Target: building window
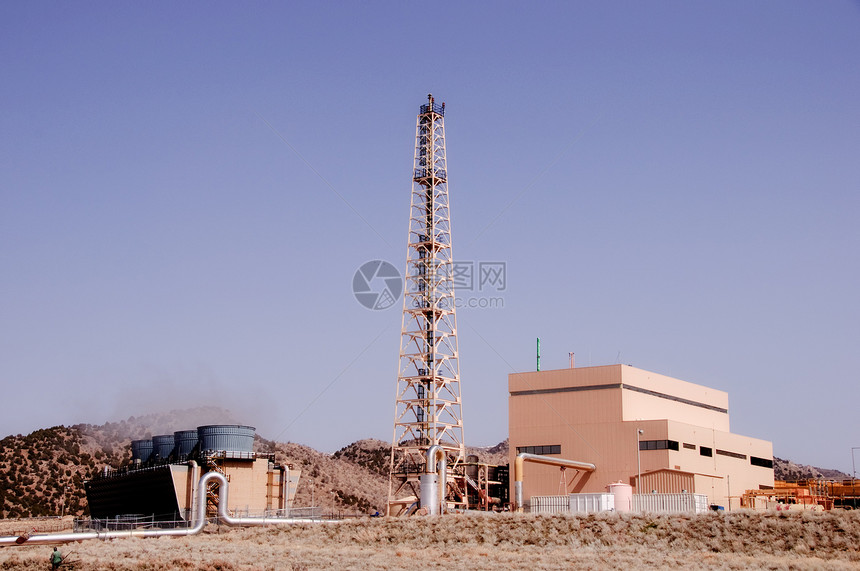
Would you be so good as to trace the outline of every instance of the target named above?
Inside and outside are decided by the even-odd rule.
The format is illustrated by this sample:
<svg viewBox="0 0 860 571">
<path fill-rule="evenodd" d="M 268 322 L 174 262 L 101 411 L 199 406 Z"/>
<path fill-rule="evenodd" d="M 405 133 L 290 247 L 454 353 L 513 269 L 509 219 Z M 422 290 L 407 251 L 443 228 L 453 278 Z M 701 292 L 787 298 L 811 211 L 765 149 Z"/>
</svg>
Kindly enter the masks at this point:
<svg viewBox="0 0 860 571">
<path fill-rule="evenodd" d="M 763 467 L 773 469 L 773 459 L 768 459 L 751 456 L 750 459 L 750 463 L 751 465 Z"/>
<path fill-rule="evenodd" d="M 695 450 L 696 448 L 695 444 L 683 443 L 683 448 L 686 449 Z"/>
<path fill-rule="evenodd" d="M 639 451 L 656 450 L 670 450 L 679 451 L 679 442 L 671 440 L 651 440 L 647 441 L 639 441 Z"/>
<path fill-rule="evenodd" d="M 746 460 L 747 456 L 743 454 L 736 453 L 728 451 L 717 449 L 716 452 L 719 456 L 720 455 Z"/>
<path fill-rule="evenodd" d="M 561 454 L 561 445 L 545 445 L 543 446 L 529 446 L 517 447 L 517 453 L 524 453 L 542 455 Z"/>
<path fill-rule="evenodd" d="M 712 448 L 708 447 L 700 446 L 700 455 L 704 456 L 711 457 L 713 456 L 713 452 Z"/>
</svg>

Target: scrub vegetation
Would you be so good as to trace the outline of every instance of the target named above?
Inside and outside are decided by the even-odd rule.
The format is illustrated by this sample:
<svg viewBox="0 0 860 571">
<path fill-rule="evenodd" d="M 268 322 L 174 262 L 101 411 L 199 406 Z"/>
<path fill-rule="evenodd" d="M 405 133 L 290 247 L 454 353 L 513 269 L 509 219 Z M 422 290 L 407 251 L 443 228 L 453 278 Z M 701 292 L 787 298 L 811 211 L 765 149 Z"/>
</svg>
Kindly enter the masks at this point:
<svg viewBox="0 0 860 571">
<path fill-rule="evenodd" d="M 38 430 L 28 435 L 9 436 L 0 440 L 0 519 L 56 516 L 62 513 L 80 516 L 87 516 L 83 482 L 106 468 L 117 469 L 130 463 L 130 444 L 132 440 L 150 438 L 155 434 L 165 434 L 206 424 L 243 424 L 228 411 L 214 406 L 130 418 L 100 425 L 80 424 L 69 427 L 61 426 Z M 275 454 L 276 462 L 290 464 L 303 471 L 293 506 L 316 506 L 324 513 L 358 515 L 384 511 L 387 499 L 390 444 L 370 439 L 357 441 L 332 454 L 324 454 L 301 444 L 269 441 L 257 435 L 254 450 Z M 469 448 L 466 453 L 478 455 L 482 462 L 507 463 L 507 441 L 491 448 Z"/>
<path fill-rule="evenodd" d="M 186 538 L 124 539 L 107 542 L 91 541 L 61 547 L 63 554 L 73 552 L 70 559 L 78 561 L 78 568 L 98 570 L 145 570 L 190 569 L 217 570 L 386 569 L 436 568 L 515 569 L 629 569 L 674 568 L 720 569 L 857 569 L 860 564 L 860 512 L 831 512 L 711 513 L 694 516 L 678 516 L 608 513 L 585 516 L 543 516 L 512 514 L 482 514 L 408 518 L 364 518 L 338 523 L 303 524 L 266 528 L 231 529 L 209 525 L 203 534 Z M 0 569 L 44 569 L 50 546 L 0 548 Z"/>
<path fill-rule="evenodd" d="M 121 461 L 116 455 L 106 453 L 103 448 L 89 446 L 86 439 L 79 429 L 60 426 L 36 431 L 26 436 L 10 436 L 0 440 L 0 516 L 7 518 L 48 516 L 62 513 L 83 514 L 85 510 L 84 480 L 93 476 L 101 464 Z"/>
</svg>

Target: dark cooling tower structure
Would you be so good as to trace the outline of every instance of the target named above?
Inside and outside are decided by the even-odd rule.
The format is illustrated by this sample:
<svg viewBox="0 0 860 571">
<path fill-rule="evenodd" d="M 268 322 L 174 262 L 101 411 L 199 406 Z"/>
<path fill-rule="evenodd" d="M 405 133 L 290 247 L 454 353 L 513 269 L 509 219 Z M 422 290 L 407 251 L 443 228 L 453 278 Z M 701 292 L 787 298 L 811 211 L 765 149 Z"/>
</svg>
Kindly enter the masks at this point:
<svg viewBox="0 0 860 571">
<path fill-rule="evenodd" d="M 180 458 L 186 457 L 191 453 L 198 443 L 198 431 L 196 430 L 183 430 L 174 432 L 174 450 L 176 455 Z"/>
<path fill-rule="evenodd" d="M 163 460 L 168 458 L 172 453 L 175 447 L 174 434 L 169 434 L 167 435 L 158 435 L 152 437 L 153 449 L 152 454 L 152 459 L 157 460 Z"/>
<path fill-rule="evenodd" d="M 153 451 L 153 446 L 152 441 L 148 439 L 142 440 L 134 440 L 131 442 L 132 460 L 144 463 L 148 461 Z"/>
<path fill-rule="evenodd" d="M 200 444 L 200 449 L 202 453 L 220 451 L 245 453 L 252 454 L 255 431 L 255 427 L 239 425 L 207 425 L 196 428 Z"/>
</svg>

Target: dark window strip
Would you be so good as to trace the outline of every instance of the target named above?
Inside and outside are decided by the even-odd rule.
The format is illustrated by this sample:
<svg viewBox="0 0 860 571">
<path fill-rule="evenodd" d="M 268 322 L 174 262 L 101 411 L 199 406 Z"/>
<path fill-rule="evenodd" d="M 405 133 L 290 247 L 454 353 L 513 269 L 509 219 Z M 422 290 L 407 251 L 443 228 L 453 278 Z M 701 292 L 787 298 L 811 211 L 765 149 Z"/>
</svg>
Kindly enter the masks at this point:
<svg viewBox="0 0 860 571">
<path fill-rule="evenodd" d="M 668 450 L 679 451 L 679 444 L 677 441 L 669 440 L 648 440 L 639 442 L 639 450 L 643 451 L 650 450 Z"/>
<path fill-rule="evenodd" d="M 518 454 L 523 453 L 534 454 L 538 455 L 561 454 L 561 445 L 544 445 L 542 446 L 524 446 L 516 448 Z"/>
<path fill-rule="evenodd" d="M 751 456 L 750 461 L 751 465 L 763 467 L 773 469 L 773 459 L 768 459 Z"/>
<path fill-rule="evenodd" d="M 743 454 L 717 449 L 716 452 L 719 455 L 736 458 L 746 460 L 747 456 Z"/>
<path fill-rule="evenodd" d="M 607 389 L 614 389 L 621 388 L 621 383 L 615 383 L 617 384 L 596 385 L 573 387 L 565 387 L 549 389 L 541 389 L 518 391 L 511 392 L 509 396 L 521 396 L 547 394 L 585 391 Z"/>
</svg>

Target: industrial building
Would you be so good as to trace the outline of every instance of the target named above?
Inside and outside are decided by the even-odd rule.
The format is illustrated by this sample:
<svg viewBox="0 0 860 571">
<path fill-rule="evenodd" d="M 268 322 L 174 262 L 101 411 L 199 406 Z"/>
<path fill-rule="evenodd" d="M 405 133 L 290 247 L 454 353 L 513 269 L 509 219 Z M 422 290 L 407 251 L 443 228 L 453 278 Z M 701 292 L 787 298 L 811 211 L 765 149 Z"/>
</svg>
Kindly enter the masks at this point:
<svg viewBox="0 0 860 571">
<path fill-rule="evenodd" d="M 774 487 L 772 442 L 730 433 L 728 393 L 626 365 L 612 365 L 509 374 L 509 429 L 511 466 L 520 452 L 572 460 L 595 467 L 580 470 L 540 464 L 529 464 L 522 479 L 522 498 L 527 505 L 532 496 L 606 492 L 609 484 L 620 482 L 631 485 L 636 494 L 704 494 L 711 505 L 740 508 L 740 498 L 748 489 L 770 489 Z"/>
<path fill-rule="evenodd" d="M 95 520 L 132 520 L 136 517 L 164 521 L 190 521 L 201 475 L 215 471 L 225 476 L 230 485 L 228 512 L 234 515 L 287 515 L 301 473 L 290 466 L 276 466 L 273 454 L 253 452 L 255 427 L 236 425 L 208 425 L 169 434 L 154 436 L 150 439 L 132 441 L 132 464 L 123 470 L 106 470 L 97 477 L 84 483 L 91 517 Z M 218 491 L 217 487 L 207 490 L 210 514 L 216 512 Z"/>
</svg>

